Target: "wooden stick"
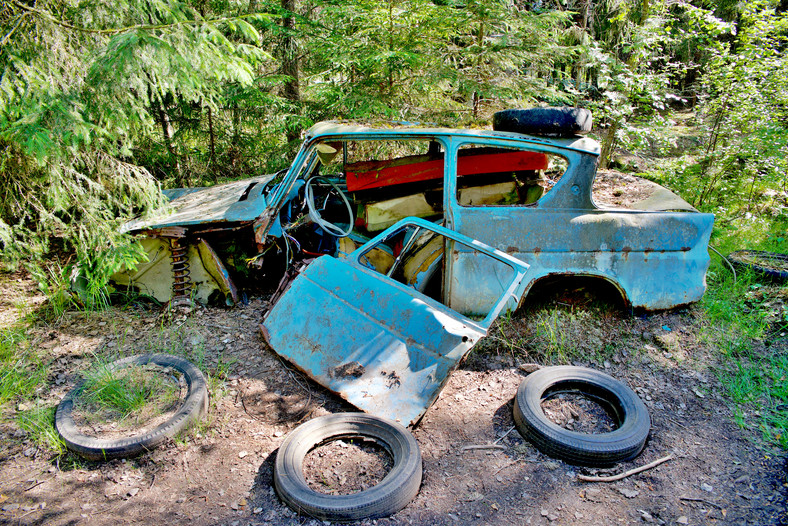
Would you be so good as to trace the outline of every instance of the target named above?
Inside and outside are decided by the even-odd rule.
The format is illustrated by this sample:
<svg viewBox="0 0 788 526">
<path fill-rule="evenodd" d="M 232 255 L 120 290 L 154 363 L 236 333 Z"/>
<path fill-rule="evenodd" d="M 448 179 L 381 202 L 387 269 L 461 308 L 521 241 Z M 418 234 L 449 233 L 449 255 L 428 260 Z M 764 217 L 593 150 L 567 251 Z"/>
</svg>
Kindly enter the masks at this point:
<svg viewBox="0 0 788 526">
<path fill-rule="evenodd" d="M 504 446 L 495 444 L 490 444 L 486 445 L 472 445 L 461 447 L 461 451 L 473 450 L 492 449 L 504 450 L 508 449 Z"/>
<path fill-rule="evenodd" d="M 496 440 L 492 443 L 494 444 L 497 444 L 512 432 L 515 428 L 515 426 L 512 426 L 508 431 Z"/>
<path fill-rule="evenodd" d="M 620 474 L 611 476 L 602 476 L 598 477 L 594 476 L 587 476 L 579 474 L 577 476 L 578 480 L 589 482 L 612 482 L 620 480 L 630 476 L 653 468 L 663 463 L 673 459 L 673 455 L 667 455 L 648 464 L 637 468 L 635 468 Z"/>
</svg>

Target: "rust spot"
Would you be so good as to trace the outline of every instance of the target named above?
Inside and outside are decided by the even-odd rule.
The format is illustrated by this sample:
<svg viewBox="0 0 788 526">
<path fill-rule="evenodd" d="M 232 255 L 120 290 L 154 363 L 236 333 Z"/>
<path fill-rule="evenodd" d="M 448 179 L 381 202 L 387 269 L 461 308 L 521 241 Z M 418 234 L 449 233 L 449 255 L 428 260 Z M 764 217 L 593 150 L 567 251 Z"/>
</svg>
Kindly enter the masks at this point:
<svg viewBox="0 0 788 526">
<path fill-rule="evenodd" d="M 394 371 L 387 373 L 385 371 L 381 371 L 381 375 L 386 377 L 387 381 L 387 388 L 400 387 L 401 383 L 399 375 Z"/>
<path fill-rule="evenodd" d="M 338 366 L 329 371 L 329 376 L 333 378 L 352 377 L 357 378 L 363 375 L 365 371 L 365 367 L 355 360 Z"/>
<path fill-rule="evenodd" d="M 518 252 L 519 250 L 517 247 L 513 246 L 509 246 L 504 250 L 509 254 L 514 254 Z"/>
<path fill-rule="evenodd" d="M 270 343 L 270 334 L 268 330 L 263 323 L 259 325 L 259 330 L 264 341 L 269 348 L 273 348 L 272 347 Z"/>
<path fill-rule="evenodd" d="M 631 247 L 627 246 L 625 246 L 621 249 L 622 251 L 627 253 L 632 251 Z"/>
<path fill-rule="evenodd" d="M 652 251 L 653 253 L 653 249 L 651 248 L 648 248 L 644 249 L 644 253 L 647 257 Z"/>
<path fill-rule="evenodd" d="M 690 251 L 691 249 L 691 247 L 683 247 L 682 246 L 681 251 L 686 252 Z"/>
<path fill-rule="evenodd" d="M 535 255 L 539 255 L 541 253 L 542 249 L 539 247 L 535 247 L 533 250 L 533 251 Z"/>
</svg>

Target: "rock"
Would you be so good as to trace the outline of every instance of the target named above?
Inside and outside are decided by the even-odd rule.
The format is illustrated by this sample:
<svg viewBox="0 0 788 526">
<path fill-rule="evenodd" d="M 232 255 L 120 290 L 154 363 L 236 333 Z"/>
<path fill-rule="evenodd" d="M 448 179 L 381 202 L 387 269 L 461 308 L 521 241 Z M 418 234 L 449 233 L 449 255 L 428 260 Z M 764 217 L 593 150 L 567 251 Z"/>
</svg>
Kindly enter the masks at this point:
<svg viewBox="0 0 788 526">
<path fill-rule="evenodd" d="M 550 470 L 554 470 L 560 467 L 560 463 L 559 462 L 550 460 L 543 463 L 544 467 Z"/>
<path fill-rule="evenodd" d="M 28 448 L 24 450 L 23 455 L 26 457 L 30 457 L 34 456 L 35 452 L 36 452 L 35 448 Z"/>
<path fill-rule="evenodd" d="M 8 504 L 2 507 L 2 511 L 14 511 L 20 508 L 19 504 Z"/>
<path fill-rule="evenodd" d="M 641 514 L 641 520 L 642 520 L 647 523 L 653 523 L 655 522 L 653 516 L 648 512 L 644 510 L 638 510 Z"/>
<path fill-rule="evenodd" d="M 139 491 L 139 488 L 131 488 L 128 492 L 127 494 L 129 497 L 133 497 L 137 495 Z"/>
<path fill-rule="evenodd" d="M 706 491 L 704 492 L 712 493 L 713 491 L 713 486 L 710 485 L 706 483 L 702 483 L 700 486 L 701 490 Z"/>
<path fill-rule="evenodd" d="M 626 488 L 617 488 L 619 492 L 627 498 L 630 499 L 636 497 L 639 493 L 639 491 Z"/>
<path fill-rule="evenodd" d="M 240 451 L 238 454 L 239 458 L 243 459 L 244 458 L 248 455 L 248 452 L 246 451 Z"/>
<path fill-rule="evenodd" d="M 676 521 L 677 524 L 687 525 L 689 524 L 689 520 L 687 516 L 680 516 Z"/>
<path fill-rule="evenodd" d="M 518 366 L 519 369 L 529 374 L 534 372 L 540 369 L 542 367 L 538 364 L 534 363 L 529 363 L 525 364 L 522 364 Z"/>
</svg>

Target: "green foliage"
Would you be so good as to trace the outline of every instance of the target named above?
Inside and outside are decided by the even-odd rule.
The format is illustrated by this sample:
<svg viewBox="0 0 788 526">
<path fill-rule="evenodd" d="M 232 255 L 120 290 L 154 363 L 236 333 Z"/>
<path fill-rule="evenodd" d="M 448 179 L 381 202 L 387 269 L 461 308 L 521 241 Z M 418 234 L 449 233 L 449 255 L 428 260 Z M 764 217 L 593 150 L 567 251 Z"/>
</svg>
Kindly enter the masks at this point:
<svg viewBox="0 0 788 526">
<path fill-rule="evenodd" d="M 66 451 L 65 443 L 57 432 L 54 426 L 55 406 L 43 406 L 37 405 L 31 409 L 23 411 L 17 414 L 16 423 L 20 428 L 29 433 L 31 441 L 38 447 L 46 449 L 51 451 L 58 455 L 63 455 Z"/>
<path fill-rule="evenodd" d="M 38 360 L 32 350 L 22 328 L 9 328 L 0 330 L 0 406 L 10 401 L 25 401 L 30 399 L 34 396 L 35 390 L 46 378 L 46 366 Z"/>
<path fill-rule="evenodd" d="M 162 204 L 159 184 L 147 169 L 131 162 L 136 144 L 150 143 L 161 128 L 167 129 L 169 107 L 217 108 L 223 97 L 226 83 L 248 86 L 254 82 L 258 65 L 270 56 L 257 46 L 261 37 L 256 26 L 270 23 L 270 17 L 256 14 L 207 19 L 191 6 L 177 1 L 157 2 L 142 1 L 73 3 L 66 0 L 46 0 L 31 6 L 16 2 L 6 3 L 0 12 L 0 32 L 3 43 L 0 53 L 0 182 L 0 246 L 4 265 L 13 267 L 23 261 L 44 284 L 69 272 L 84 279 L 87 287 L 78 302 L 90 307 L 105 304 L 107 277 L 121 266 L 139 259 L 141 251 L 117 231 L 123 220 Z M 177 140 L 165 132 L 166 149 L 175 169 L 174 180 L 183 182 Z M 49 273 L 41 261 L 59 256 L 61 251 L 75 254 L 77 260 Z M 62 288 L 57 282 L 49 287 L 58 293 Z"/>
<path fill-rule="evenodd" d="M 702 302 L 709 323 L 703 333 L 704 340 L 712 347 L 719 350 L 721 357 L 716 370 L 732 402 L 735 416 L 741 426 L 759 430 L 766 441 L 788 449 L 788 381 L 788 356 L 785 345 L 785 334 L 788 329 L 788 318 L 784 312 L 772 306 L 776 287 L 767 288 L 755 274 L 741 271 L 736 280 L 721 262 L 715 262 L 709 273 L 709 288 Z"/>
<path fill-rule="evenodd" d="M 704 79 L 704 86 L 708 98 L 702 106 L 708 137 L 695 179 L 696 189 L 693 200 L 699 206 L 729 218 L 757 215 L 785 218 L 788 201 L 785 186 L 788 169 L 788 80 L 785 75 L 776 73 L 788 70 L 788 61 L 785 51 L 788 40 L 788 14 L 779 15 L 764 1 L 748 2 L 743 12 L 734 47 L 716 50 Z"/>
</svg>

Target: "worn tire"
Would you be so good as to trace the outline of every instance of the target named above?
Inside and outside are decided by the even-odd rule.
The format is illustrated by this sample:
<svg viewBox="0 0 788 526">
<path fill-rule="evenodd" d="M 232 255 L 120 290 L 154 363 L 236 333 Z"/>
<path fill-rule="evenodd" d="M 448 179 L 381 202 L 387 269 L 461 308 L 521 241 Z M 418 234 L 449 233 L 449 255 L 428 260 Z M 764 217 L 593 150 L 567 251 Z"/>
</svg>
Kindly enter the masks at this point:
<svg viewBox="0 0 788 526">
<path fill-rule="evenodd" d="M 783 282 L 788 280 L 788 254 L 775 253 L 762 251 L 748 250 L 741 250 L 729 254 L 728 258 L 733 265 L 741 269 L 748 269 L 766 277 L 771 280 L 777 282 Z"/>
<path fill-rule="evenodd" d="M 390 515 L 404 508 L 418 493 L 422 476 L 422 461 L 419 447 L 413 435 L 402 426 L 389 420 L 362 413 L 341 413 L 316 418 L 301 425 L 288 435 L 280 447 L 276 456 L 274 472 L 274 487 L 280 498 L 295 511 L 323 520 L 347 522 L 368 518 L 378 518 Z M 347 495 L 328 495 L 314 491 L 308 485 L 303 474 L 303 461 L 307 453 L 317 446 L 344 437 L 359 437 L 372 438 L 389 453 L 393 460 L 393 467 L 380 483 L 366 490 Z"/>
<path fill-rule="evenodd" d="M 650 417 L 644 404 L 628 386 L 606 374 L 588 368 L 569 366 L 544 368 L 529 375 L 518 388 L 514 406 L 514 421 L 520 433 L 544 453 L 572 464 L 592 466 L 606 466 L 635 458 L 643 449 L 650 430 Z M 541 408 L 541 401 L 555 393 L 577 392 L 595 401 L 606 408 L 619 426 L 610 433 L 590 434 L 567 430 L 550 421 Z"/>
<path fill-rule="evenodd" d="M 512 109 L 496 112 L 493 116 L 493 129 L 497 131 L 503 131 L 534 135 L 538 135 L 558 137 L 570 137 L 575 135 L 589 132 L 592 127 L 592 113 L 586 109 L 570 107 L 550 107 L 548 108 Z"/>
<path fill-rule="evenodd" d="M 200 370 L 187 360 L 174 356 L 163 354 L 147 354 L 125 358 L 112 363 L 109 367 L 113 370 L 118 370 L 131 365 L 144 365 L 150 363 L 175 369 L 183 375 L 187 385 L 187 394 L 181 406 L 172 418 L 146 433 L 134 436 L 115 439 L 102 439 L 82 434 L 76 426 L 72 417 L 72 412 L 75 400 L 81 393 L 83 385 L 80 384 L 70 391 L 57 407 L 55 418 L 55 427 L 69 449 L 89 460 L 105 460 L 135 456 L 152 449 L 198 420 L 208 411 L 208 393 L 206 381 Z"/>
</svg>

